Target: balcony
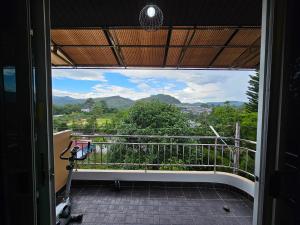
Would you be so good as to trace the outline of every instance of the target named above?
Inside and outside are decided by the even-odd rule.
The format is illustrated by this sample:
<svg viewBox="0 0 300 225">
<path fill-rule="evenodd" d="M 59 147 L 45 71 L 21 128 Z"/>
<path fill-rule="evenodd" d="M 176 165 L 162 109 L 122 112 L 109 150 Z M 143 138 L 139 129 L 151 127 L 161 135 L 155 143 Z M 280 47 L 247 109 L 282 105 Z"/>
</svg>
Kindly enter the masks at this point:
<svg viewBox="0 0 300 225">
<path fill-rule="evenodd" d="M 86 160 L 77 164 L 73 175 L 72 192 L 74 203 L 74 213 L 84 213 L 84 224 L 201 224 L 205 225 L 216 224 L 246 225 L 251 224 L 254 192 L 254 176 L 255 142 L 227 137 L 173 136 L 141 135 L 82 135 L 66 131 L 54 136 L 54 142 L 60 135 L 66 146 L 71 139 L 76 141 L 79 146 L 82 140 L 90 140 L 93 145 L 93 151 L 89 153 Z M 114 191 L 114 180 L 119 180 L 121 185 L 121 191 Z M 62 173 L 57 172 L 56 180 L 63 181 L 66 177 L 61 179 Z M 56 167 L 62 162 L 56 159 Z M 226 205 L 231 211 L 223 210 Z M 55 149 L 57 153 L 60 149 Z M 84 152 L 84 144 L 82 148 Z"/>
</svg>

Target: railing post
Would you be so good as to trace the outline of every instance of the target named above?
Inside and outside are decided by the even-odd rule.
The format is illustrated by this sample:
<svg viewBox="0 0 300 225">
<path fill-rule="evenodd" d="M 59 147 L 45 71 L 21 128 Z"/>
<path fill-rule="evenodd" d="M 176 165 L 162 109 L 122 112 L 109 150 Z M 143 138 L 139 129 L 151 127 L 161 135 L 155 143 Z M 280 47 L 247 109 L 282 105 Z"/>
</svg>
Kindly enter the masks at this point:
<svg viewBox="0 0 300 225">
<path fill-rule="evenodd" d="M 235 143 L 234 158 L 233 157 L 234 161 L 234 173 L 237 174 L 239 169 L 239 164 L 240 148 L 240 123 L 238 122 L 236 122 L 235 137 Z"/>
<path fill-rule="evenodd" d="M 217 156 L 217 149 L 218 139 L 216 136 L 215 140 L 214 153 L 214 174 L 216 174 L 216 170 Z"/>
</svg>

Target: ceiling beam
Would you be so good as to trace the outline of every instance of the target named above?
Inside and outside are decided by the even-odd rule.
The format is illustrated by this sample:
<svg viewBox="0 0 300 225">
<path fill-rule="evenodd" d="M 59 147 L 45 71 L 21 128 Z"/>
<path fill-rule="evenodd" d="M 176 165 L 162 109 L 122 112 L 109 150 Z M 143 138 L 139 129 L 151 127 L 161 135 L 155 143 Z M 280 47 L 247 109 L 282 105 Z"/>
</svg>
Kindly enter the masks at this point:
<svg viewBox="0 0 300 225">
<path fill-rule="evenodd" d="M 120 66 L 122 66 L 126 67 L 126 66 L 121 53 L 120 48 L 116 43 L 116 39 L 115 41 L 111 34 L 109 30 L 103 30 L 103 31 L 108 42 L 110 47 L 112 47 L 113 51 L 113 53 L 117 62 Z"/>
<path fill-rule="evenodd" d="M 112 45 L 94 45 L 96 44 L 90 45 L 72 45 L 74 44 L 69 45 L 65 45 L 61 44 L 63 45 L 55 45 L 55 46 L 60 48 L 63 47 L 65 48 L 70 47 L 90 47 L 109 48 L 113 48 L 115 47 L 120 48 L 124 48 L 124 47 L 128 48 L 132 47 L 133 48 L 141 47 L 142 48 L 164 48 L 167 46 L 165 45 L 118 45 L 120 44 Z M 212 44 L 208 44 L 210 45 L 187 45 L 189 46 L 183 45 L 168 45 L 169 48 L 173 48 L 171 47 L 178 48 L 249 48 L 250 46 L 251 45 L 224 45 Z M 258 45 L 252 45 L 251 46 L 252 47 L 260 47 L 259 43 Z"/>
<path fill-rule="evenodd" d="M 224 47 L 223 47 L 217 52 L 215 56 L 211 61 L 208 66 L 209 67 L 211 67 L 214 63 L 215 61 L 223 51 L 230 42 L 238 32 L 239 30 L 240 29 L 236 29 L 230 36 L 226 42 L 225 41 Z"/>
<path fill-rule="evenodd" d="M 261 26 L 197 26 L 199 27 L 191 26 L 176 27 L 168 26 L 163 26 L 158 29 L 160 30 L 171 30 L 169 29 L 176 30 L 215 30 L 234 29 L 244 30 L 255 29 L 261 29 Z M 132 30 L 144 30 L 144 28 L 140 26 L 114 26 L 110 27 L 102 27 L 99 29 L 104 30 L 120 30 L 118 29 L 125 30 L 123 29 L 127 30 L 129 29 Z M 78 30 L 82 29 L 87 30 L 96 30 L 100 28 L 98 27 L 60 27 L 58 28 L 52 28 L 52 30 L 62 30 L 67 29 Z"/>
<path fill-rule="evenodd" d="M 190 29 L 186 36 L 184 44 L 184 46 L 181 51 L 177 64 L 177 67 L 178 69 L 181 64 L 184 57 L 185 53 L 193 38 L 195 34 L 196 30 L 195 28 L 192 33 L 192 34 L 188 40 L 188 38 L 190 31 Z"/>
<path fill-rule="evenodd" d="M 165 49 L 163 64 L 163 67 L 167 66 L 166 65 L 168 54 L 170 42 L 172 31 L 172 29 L 169 29 L 168 32 L 166 44 Z"/>
<path fill-rule="evenodd" d="M 247 61 L 247 57 L 254 52 L 253 51 L 253 50 L 257 52 L 258 51 L 259 53 L 260 49 L 260 37 L 261 39 L 260 35 L 251 45 L 236 58 L 230 66 L 231 68 L 236 67 L 240 65 L 240 62 L 246 59 Z"/>
<path fill-rule="evenodd" d="M 240 66 L 241 64 L 245 64 L 249 58 L 249 56 L 253 55 L 253 52 L 255 56 L 255 54 L 259 54 L 261 48 L 256 46 L 260 43 L 260 37 L 258 37 L 254 42 L 233 61 L 230 66 L 233 68 L 236 67 Z"/>
<path fill-rule="evenodd" d="M 53 48 L 52 50 L 51 48 L 51 52 L 52 52 L 57 56 L 69 64 L 71 64 L 73 67 L 76 66 L 76 65 L 73 60 L 69 57 L 69 55 L 64 52 L 61 48 L 62 47 L 57 46 L 57 45 L 52 39 L 51 41 Z M 58 52 L 61 54 L 63 55 L 61 56 L 59 55 Z"/>
</svg>

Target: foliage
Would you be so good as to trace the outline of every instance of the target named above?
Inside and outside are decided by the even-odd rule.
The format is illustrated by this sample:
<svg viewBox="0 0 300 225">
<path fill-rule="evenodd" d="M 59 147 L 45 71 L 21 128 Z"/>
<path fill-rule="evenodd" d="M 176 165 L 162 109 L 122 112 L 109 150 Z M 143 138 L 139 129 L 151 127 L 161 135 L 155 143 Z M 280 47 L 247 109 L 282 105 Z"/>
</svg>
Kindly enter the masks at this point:
<svg viewBox="0 0 300 225">
<path fill-rule="evenodd" d="M 94 99 L 90 98 L 88 98 L 83 105 L 84 108 L 89 108 L 90 109 L 94 106 L 95 102 Z"/>
<path fill-rule="evenodd" d="M 173 105 L 159 102 L 159 101 L 154 100 L 152 101 L 140 101 L 130 108 L 129 111 L 123 114 L 123 118 L 119 119 L 118 124 L 119 132 L 126 134 L 145 134 L 149 135 L 153 134 L 158 135 L 166 135 L 189 134 L 189 126 L 188 119 L 185 114 L 181 112 L 178 108 Z"/>
<path fill-rule="evenodd" d="M 246 103 L 246 108 L 248 111 L 249 112 L 257 112 L 258 110 L 258 101 L 259 83 L 259 72 L 257 71 L 254 75 L 250 75 L 250 79 L 249 83 L 248 90 L 246 93 L 248 97 L 249 101 L 249 103 Z"/>
<path fill-rule="evenodd" d="M 91 110 L 89 113 L 81 112 L 77 104 L 73 107 L 74 111 L 71 111 L 72 107 L 68 105 L 61 107 L 54 107 L 57 113 L 62 109 L 63 115 L 54 117 L 54 127 L 58 128 L 57 130 L 69 128 L 76 129 L 86 133 L 92 133 L 96 132 L 101 133 L 136 135 L 167 135 L 172 136 L 183 135 L 187 136 L 192 135 L 205 136 L 210 135 L 214 135 L 209 128 L 210 124 L 223 136 L 234 136 L 235 127 L 235 123 L 239 121 L 241 126 L 241 137 L 247 139 L 256 140 L 256 132 L 257 112 L 250 112 L 244 107 L 236 107 L 229 104 L 229 103 L 213 107 L 211 113 L 204 113 L 198 116 L 186 114 L 182 112 L 174 105 L 163 103 L 157 100 L 147 101 L 138 101 L 133 106 L 128 109 L 111 112 L 105 103 L 101 101 L 88 100 L 85 104 L 90 106 Z M 184 165 L 204 163 L 208 162 L 213 163 L 214 159 L 213 148 L 204 148 L 201 153 L 194 147 L 184 149 L 184 144 L 190 143 L 194 144 L 199 142 L 190 139 L 168 138 L 129 138 L 116 138 L 111 141 L 128 143 L 128 147 L 124 144 L 115 144 L 111 145 L 109 153 L 105 150 L 92 154 L 92 158 L 87 160 L 98 160 L 103 162 L 120 163 L 119 165 L 98 165 L 97 168 L 124 169 L 145 169 L 145 164 L 149 164 L 146 169 L 173 170 L 211 170 L 211 167 L 189 167 Z M 247 166 L 249 171 L 252 171 L 254 167 L 254 158 L 251 156 L 246 166 L 245 163 L 248 156 L 242 155 L 240 165 L 242 169 Z M 230 158 L 228 153 L 224 155 L 224 159 L 218 154 L 216 159 L 218 163 L 230 164 Z M 155 145 L 152 149 L 144 146 L 150 145 L 151 142 L 164 143 Z M 132 143 L 147 143 L 142 145 L 140 151 Z M 180 143 L 177 150 L 179 154 L 170 146 L 177 143 Z M 205 143 L 214 144 L 214 140 L 205 140 Z M 192 127 L 190 121 L 195 121 L 196 126 Z M 105 137 L 98 141 L 109 141 Z M 84 166 L 84 168 L 94 168 L 95 166 Z M 164 165 L 154 166 L 161 162 Z M 136 165 L 128 165 L 132 163 Z"/>
<path fill-rule="evenodd" d="M 234 136 L 236 122 L 240 121 L 241 117 L 242 109 L 231 106 L 228 104 L 226 104 L 223 106 L 214 107 L 211 113 L 212 114 L 209 114 L 207 118 L 207 122 L 208 124 L 213 126 L 221 136 Z"/>
<path fill-rule="evenodd" d="M 79 112 L 81 111 L 81 107 L 80 104 L 67 104 L 63 106 L 61 106 L 53 105 L 52 110 L 54 115 L 70 114 L 74 112 Z"/>
</svg>

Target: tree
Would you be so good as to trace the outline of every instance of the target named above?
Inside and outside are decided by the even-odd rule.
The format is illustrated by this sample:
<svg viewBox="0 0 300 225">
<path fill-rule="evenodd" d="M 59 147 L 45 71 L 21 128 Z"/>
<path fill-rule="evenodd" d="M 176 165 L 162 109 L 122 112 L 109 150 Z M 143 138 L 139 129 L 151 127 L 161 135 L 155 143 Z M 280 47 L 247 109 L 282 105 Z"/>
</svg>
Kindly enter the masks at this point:
<svg viewBox="0 0 300 225">
<path fill-rule="evenodd" d="M 85 131 L 88 133 L 94 133 L 96 128 L 97 128 L 97 120 L 95 116 L 93 115 L 88 118 L 87 119 L 84 128 L 85 126 Z"/>
<path fill-rule="evenodd" d="M 175 106 L 170 104 L 162 103 L 156 100 L 152 100 L 150 101 L 138 101 L 128 110 L 118 114 L 118 116 L 122 116 L 122 118 L 116 118 L 115 122 L 119 123 L 116 125 L 119 134 L 136 135 L 160 135 L 160 138 L 136 137 L 122 137 L 118 138 L 118 141 L 125 143 L 186 143 L 193 140 L 181 138 L 163 138 L 164 135 L 187 135 L 191 134 L 188 117 Z M 155 144 L 151 145 L 139 145 L 139 157 L 134 157 L 133 154 L 137 149 L 138 145 L 131 144 L 127 145 L 113 145 L 110 152 L 107 160 L 111 162 L 128 163 L 142 163 L 156 164 L 163 161 L 171 163 L 176 163 L 176 158 L 170 154 L 163 154 L 165 153 L 169 153 L 173 150 L 173 145 L 159 145 Z M 183 150 L 183 145 L 177 147 L 177 152 L 178 150 L 181 158 Z M 188 163 L 188 157 L 186 157 L 185 161 L 181 161 L 181 163 Z M 126 166 L 122 168 L 131 169 L 133 168 Z M 148 169 L 159 169 L 154 166 Z"/>
<path fill-rule="evenodd" d="M 242 109 L 234 107 L 228 104 L 224 104 L 223 106 L 218 106 L 213 108 L 212 112 L 207 117 L 207 119 L 208 125 L 212 125 L 222 136 L 232 136 L 234 135 L 235 127 L 235 123 L 241 119 L 241 113 Z"/>
<path fill-rule="evenodd" d="M 246 104 L 246 108 L 248 112 L 257 112 L 258 110 L 258 101 L 259 83 L 259 72 L 257 71 L 254 75 L 250 75 L 250 79 L 248 89 L 246 93 L 248 97 L 249 102 L 247 103 Z"/>
<path fill-rule="evenodd" d="M 189 124 L 187 116 L 180 111 L 176 106 L 168 104 L 154 100 L 149 102 L 141 101 L 137 102 L 135 105 L 131 107 L 128 113 L 125 118 L 120 121 L 122 130 L 126 132 L 138 134 L 147 134 L 166 135 L 187 134 L 189 128 Z"/>
<path fill-rule="evenodd" d="M 91 113 L 95 116 L 99 117 L 100 116 L 104 113 L 104 108 L 103 110 L 102 104 L 97 103 L 96 102 L 92 108 Z"/>
<path fill-rule="evenodd" d="M 90 98 L 88 98 L 83 105 L 85 108 L 89 108 L 90 109 L 94 106 L 95 102 L 94 99 Z"/>
</svg>

